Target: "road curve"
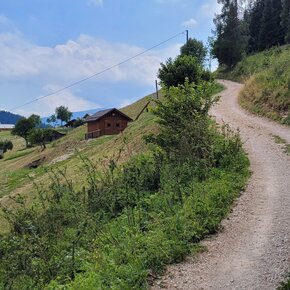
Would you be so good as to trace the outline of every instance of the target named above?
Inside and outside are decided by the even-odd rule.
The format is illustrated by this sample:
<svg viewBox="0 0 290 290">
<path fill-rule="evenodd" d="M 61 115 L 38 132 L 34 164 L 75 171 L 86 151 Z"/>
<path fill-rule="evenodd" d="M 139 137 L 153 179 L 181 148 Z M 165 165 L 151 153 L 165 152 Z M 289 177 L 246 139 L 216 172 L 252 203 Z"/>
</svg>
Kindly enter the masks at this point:
<svg viewBox="0 0 290 290">
<path fill-rule="evenodd" d="M 229 217 L 223 221 L 221 232 L 201 243 L 207 247 L 207 251 L 194 258 L 190 257 L 184 262 L 176 265 L 169 266 L 164 277 L 157 281 L 151 289 L 215 289 L 253 289 L 266 290 L 275 289 L 284 278 L 286 273 L 290 271 L 290 156 L 284 152 L 283 146 L 275 143 L 273 135 L 279 136 L 290 144 L 290 132 L 289 128 L 250 114 L 239 107 L 237 99 L 243 85 L 228 81 L 220 81 L 227 89 L 221 93 L 221 102 L 214 107 L 211 113 L 215 116 L 218 122 L 226 122 L 234 128 L 239 128 L 244 147 L 250 157 L 252 175 L 245 191 L 237 201 L 235 206 Z"/>
</svg>

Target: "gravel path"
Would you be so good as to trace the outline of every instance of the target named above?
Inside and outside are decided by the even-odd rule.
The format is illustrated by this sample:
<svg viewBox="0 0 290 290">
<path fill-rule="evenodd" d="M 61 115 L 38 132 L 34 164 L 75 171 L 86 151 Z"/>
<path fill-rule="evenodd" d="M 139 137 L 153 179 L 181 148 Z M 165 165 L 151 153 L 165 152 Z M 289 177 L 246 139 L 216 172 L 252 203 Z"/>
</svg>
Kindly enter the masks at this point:
<svg viewBox="0 0 290 290">
<path fill-rule="evenodd" d="M 189 257 L 185 262 L 175 265 L 169 266 L 164 277 L 157 281 L 152 289 L 260 289 L 275 289 L 290 269 L 290 156 L 283 151 L 283 146 L 275 143 L 273 135 L 278 135 L 290 144 L 290 129 L 280 125 L 252 115 L 240 108 L 237 102 L 237 97 L 243 85 L 228 81 L 221 81 L 227 88 L 222 94 L 221 102 L 212 111 L 218 122 L 223 121 L 230 124 L 233 128 L 239 128 L 244 145 L 251 161 L 251 169 L 253 173 L 246 190 L 237 201 L 232 213 L 222 224 L 222 230 L 216 235 L 201 243 L 207 247 L 207 251 L 200 254 L 195 258 Z"/>
</svg>

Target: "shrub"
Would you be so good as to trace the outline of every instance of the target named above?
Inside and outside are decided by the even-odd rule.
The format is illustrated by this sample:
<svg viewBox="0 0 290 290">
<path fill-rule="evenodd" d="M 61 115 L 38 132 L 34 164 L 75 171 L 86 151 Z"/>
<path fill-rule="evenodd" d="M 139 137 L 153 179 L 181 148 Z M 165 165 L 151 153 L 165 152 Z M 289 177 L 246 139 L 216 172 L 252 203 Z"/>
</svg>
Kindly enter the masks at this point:
<svg viewBox="0 0 290 290">
<path fill-rule="evenodd" d="M 197 84 L 201 82 L 203 74 L 203 70 L 199 62 L 195 57 L 188 55 L 180 55 L 173 61 L 170 57 L 165 64 L 161 63 L 161 67 L 158 72 L 158 77 L 161 81 L 162 84 L 168 87 L 182 85 L 185 81 L 187 77 L 190 83 L 195 83 Z"/>
</svg>

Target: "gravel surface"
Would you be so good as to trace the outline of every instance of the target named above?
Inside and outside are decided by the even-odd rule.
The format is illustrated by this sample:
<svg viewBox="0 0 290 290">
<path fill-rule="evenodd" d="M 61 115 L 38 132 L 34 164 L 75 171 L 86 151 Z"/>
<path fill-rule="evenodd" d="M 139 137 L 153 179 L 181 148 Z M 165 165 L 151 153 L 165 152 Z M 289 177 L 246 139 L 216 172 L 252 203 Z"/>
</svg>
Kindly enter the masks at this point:
<svg viewBox="0 0 290 290">
<path fill-rule="evenodd" d="M 273 135 L 278 135 L 290 145 L 290 129 L 265 119 L 254 116 L 240 108 L 237 101 L 238 94 L 244 85 L 228 81 L 220 81 L 227 89 L 221 94 L 222 98 L 219 104 L 213 108 L 212 113 L 216 118 L 218 122 L 227 122 L 234 128 L 239 128 L 242 139 L 244 143 L 244 147 L 250 157 L 252 174 L 246 190 L 236 202 L 232 212 L 222 224 L 222 231 L 201 243 L 208 249 L 196 257 L 189 257 L 183 263 L 169 266 L 164 277 L 156 281 L 153 290 L 164 289 L 276 289 L 280 282 L 285 278 L 285 274 L 290 270 L 290 156 L 284 152 L 283 146 L 275 143 Z"/>
</svg>

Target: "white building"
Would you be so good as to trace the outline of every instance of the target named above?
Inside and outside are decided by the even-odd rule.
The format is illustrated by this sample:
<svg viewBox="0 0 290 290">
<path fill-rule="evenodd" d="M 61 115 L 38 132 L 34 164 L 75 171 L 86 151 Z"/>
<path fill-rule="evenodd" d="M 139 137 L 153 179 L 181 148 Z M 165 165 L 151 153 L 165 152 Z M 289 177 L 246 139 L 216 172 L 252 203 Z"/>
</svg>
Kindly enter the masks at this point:
<svg viewBox="0 0 290 290">
<path fill-rule="evenodd" d="M 0 131 L 12 131 L 10 130 L 14 129 L 15 125 L 11 124 L 1 124 L 0 122 Z"/>
</svg>

